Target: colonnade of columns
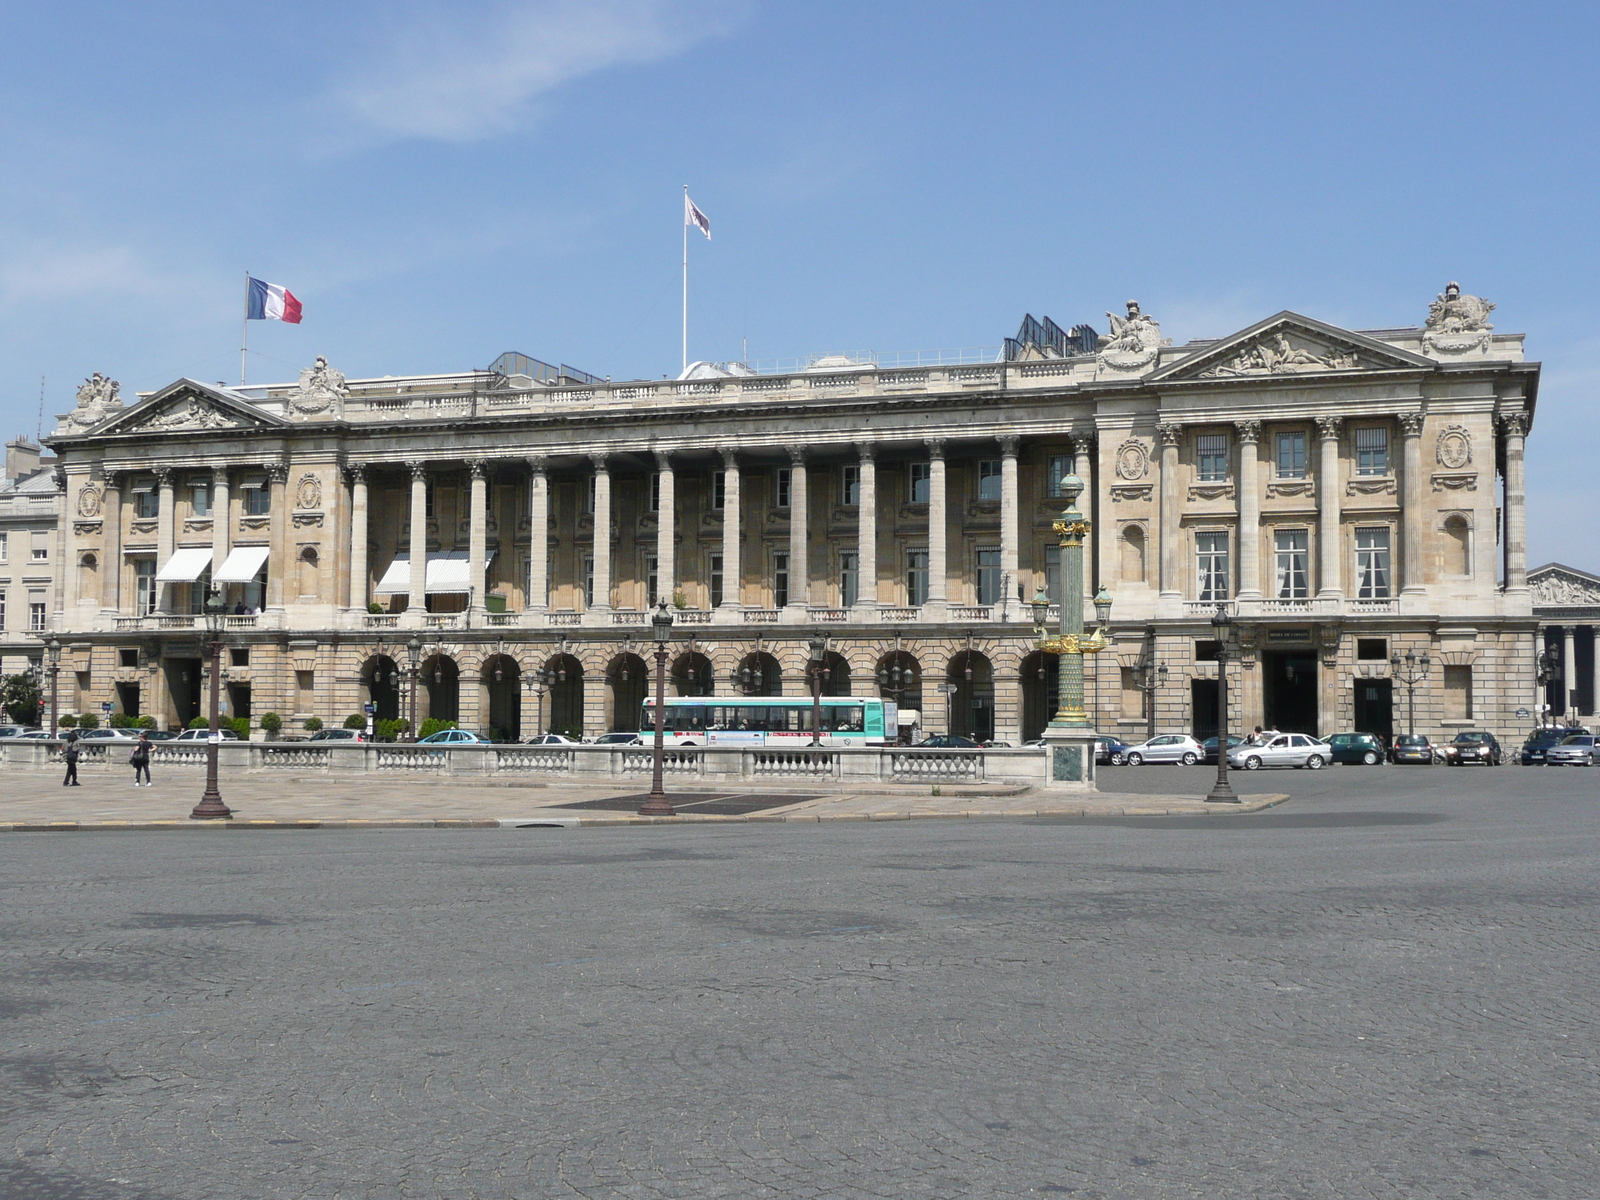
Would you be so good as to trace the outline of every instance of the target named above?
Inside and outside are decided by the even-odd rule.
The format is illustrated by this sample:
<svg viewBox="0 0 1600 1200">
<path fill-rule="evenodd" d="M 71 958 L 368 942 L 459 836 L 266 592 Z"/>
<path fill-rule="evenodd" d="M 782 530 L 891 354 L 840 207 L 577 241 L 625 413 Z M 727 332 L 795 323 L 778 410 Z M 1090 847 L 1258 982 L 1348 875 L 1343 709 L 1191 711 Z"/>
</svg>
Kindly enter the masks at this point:
<svg viewBox="0 0 1600 1200">
<path fill-rule="evenodd" d="M 1558 715 L 1569 712 L 1577 712 L 1590 716 L 1600 709 L 1600 626 L 1594 625 L 1587 626 L 1592 647 L 1590 704 L 1585 708 L 1579 702 L 1577 659 L 1578 630 L 1586 627 L 1575 625 L 1546 625 L 1542 631 L 1541 645 L 1547 644 L 1546 637 L 1552 634 L 1558 636 L 1561 649 L 1560 703 L 1554 706 Z"/>
</svg>

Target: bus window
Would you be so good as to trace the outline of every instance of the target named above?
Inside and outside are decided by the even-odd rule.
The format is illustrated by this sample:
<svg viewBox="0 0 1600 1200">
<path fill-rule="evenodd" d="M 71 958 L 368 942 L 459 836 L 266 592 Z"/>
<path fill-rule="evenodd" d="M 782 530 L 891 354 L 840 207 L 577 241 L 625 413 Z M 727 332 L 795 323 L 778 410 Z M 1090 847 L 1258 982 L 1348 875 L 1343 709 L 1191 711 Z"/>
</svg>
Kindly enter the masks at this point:
<svg viewBox="0 0 1600 1200">
<path fill-rule="evenodd" d="M 824 711 L 824 728 L 842 732 L 860 733 L 864 731 L 864 720 L 863 709 L 859 706 L 839 706 Z"/>
</svg>

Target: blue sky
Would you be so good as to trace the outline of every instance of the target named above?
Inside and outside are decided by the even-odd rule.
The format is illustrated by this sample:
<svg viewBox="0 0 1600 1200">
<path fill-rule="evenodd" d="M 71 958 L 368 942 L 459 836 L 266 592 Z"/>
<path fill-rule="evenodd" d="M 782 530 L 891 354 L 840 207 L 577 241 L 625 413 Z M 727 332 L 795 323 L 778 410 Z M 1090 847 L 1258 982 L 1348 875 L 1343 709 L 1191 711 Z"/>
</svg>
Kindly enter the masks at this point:
<svg viewBox="0 0 1600 1200">
<path fill-rule="evenodd" d="M 306 306 L 303 325 L 252 324 L 252 379 L 290 379 L 319 352 L 351 376 L 480 368 L 507 348 L 619 378 L 677 372 L 682 184 L 712 219 L 716 241 L 691 243 L 691 357 L 757 359 L 863 349 L 882 353 L 999 344 L 1026 312 L 1105 327 L 1104 311 L 1136 296 L 1176 339 L 1225 334 L 1285 307 L 1354 328 L 1419 323 L 1447 279 L 1497 302 L 1496 328 L 1528 333 L 1528 353 L 1546 366 L 1531 452 L 1531 561 L 1557 558 L 1600 570 L 1600 473 L 1592 468 L 1600 317 L 1592 227 L 1597 209 L 1595 62 L 1600 8 L 1582 5 L 764 3 L 760 0 L 334 4 L 13 4 L 0 9 L 0 407 L 6 433 L 33 431 L 44 376 L 46 428 L 90 371 L 106 371 L 131 395 L 183 375 L 236 382 L 244 270 L 291 288 Z"/>
</svg>

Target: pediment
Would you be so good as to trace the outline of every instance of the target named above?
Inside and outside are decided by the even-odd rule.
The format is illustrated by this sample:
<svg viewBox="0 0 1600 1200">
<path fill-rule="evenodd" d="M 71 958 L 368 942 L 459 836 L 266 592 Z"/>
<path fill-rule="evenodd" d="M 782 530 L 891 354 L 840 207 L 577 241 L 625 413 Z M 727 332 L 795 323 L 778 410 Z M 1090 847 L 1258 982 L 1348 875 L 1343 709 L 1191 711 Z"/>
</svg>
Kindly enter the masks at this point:
<svg viewBox="0 0 1600 1200">
<path fill-rule="evenodd" d="M 1557 564 L 1549 564 L 1529 572 L 1528 583 L 1534 604 L 1541 605 L 1600 607 L 1600 578 L 1587 572 Z"/>
<path fill-rule="evenodd" d="M 236 393 L 183 378 L 147 397 L 138 404 L 88 432 L 92 435 L 123 434 L 155 434 L 279 428 L 287 425 L 280 417 L 262 411 Z"/>
<path fill-rule="evenodd" d="M 1246 379 L 1385 370 L 1436 370 L 1435 361 L 1352 331 L 1342 329 L 1286 310 L 1266 320 L 1188 356 L 1152 376 L 1150 382 Z"/>
</svg>

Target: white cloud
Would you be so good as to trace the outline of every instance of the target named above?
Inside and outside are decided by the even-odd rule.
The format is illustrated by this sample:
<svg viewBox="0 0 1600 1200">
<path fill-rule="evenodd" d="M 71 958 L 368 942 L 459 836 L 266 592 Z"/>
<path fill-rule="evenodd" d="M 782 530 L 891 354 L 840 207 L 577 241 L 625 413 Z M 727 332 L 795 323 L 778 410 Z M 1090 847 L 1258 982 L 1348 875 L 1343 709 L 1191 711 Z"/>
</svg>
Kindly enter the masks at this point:
<svg viewBox="0 0 1600 1200">
<path fill-rule="evenodd" d="M 498 6 L 488 18 L 464 19 L 458 8 L 440 7 L 425 12 L 395 35 L 376 57 L 338 90 L 343 104 L 363 123 L 388 135 L 466 141 L 502 132 L 528 118 L 538 98 L 577 78 L 613 66 L 649 62 L 671 56 L 730 27 L 733 9 L 725 3 L 662 0 L 543 0 Z"/>
<path fill-rule="evenodd" d="M 97 247 L 67 247 L 43 248 L 0 262 L 0 305 L 8 306 L 101 296 L 153 296 L 167 294 L 179 288 L 179 281 L 149 268 L 132 249 L 117 246 Z"/>
</svg>

